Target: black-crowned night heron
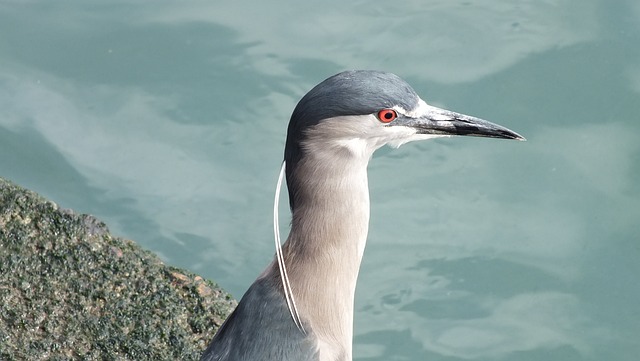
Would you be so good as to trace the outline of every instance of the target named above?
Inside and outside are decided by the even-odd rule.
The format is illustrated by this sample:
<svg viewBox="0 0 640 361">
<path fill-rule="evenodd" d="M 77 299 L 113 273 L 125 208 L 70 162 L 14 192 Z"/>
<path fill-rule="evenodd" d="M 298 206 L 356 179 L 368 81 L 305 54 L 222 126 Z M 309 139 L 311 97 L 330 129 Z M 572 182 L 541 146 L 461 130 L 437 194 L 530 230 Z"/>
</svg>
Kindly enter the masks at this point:
<svg viewBox="0 0 640 361">
<path fill-rule="evenodd" d="M 520 135 L 508 129 L 481 119 L 433 107 L 424 102 L 407 83 L 394 74 L 376 71 L 346 71 L 326 79 L 304 96 L 296 106 L 289 124 L 284 157 L 292 220 L 290 234 L 281 249 L 277 246 L 276 257 L 245 293 L 237 307 L 217 332 L 201 360 L 269 361 L 351 361 L 352 355 L 353 311 L 356 282 L 367 236 L 370 211 L 367 166 L 374 151 L 386 144 L 396 147 L 410 141 L 459 135 L 525 140 Z"/>
</svg>

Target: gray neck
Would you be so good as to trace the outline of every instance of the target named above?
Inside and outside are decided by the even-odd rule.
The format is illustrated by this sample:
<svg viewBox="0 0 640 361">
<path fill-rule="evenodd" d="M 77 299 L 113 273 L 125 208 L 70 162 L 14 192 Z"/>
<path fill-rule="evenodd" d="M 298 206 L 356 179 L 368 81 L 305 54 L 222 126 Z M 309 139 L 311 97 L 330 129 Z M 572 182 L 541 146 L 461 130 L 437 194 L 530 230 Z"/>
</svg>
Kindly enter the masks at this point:
<svg viewBox="0 0 640 361">
<path fill-rule="evenodd" d="M 284 257 L 294 295 L 301 318 L 306 326 L 317 339 L 320 352 L 320 360 L 351 360 L 354 292 L 359 269 L 366 242 L 370 212 L 367 175 L 366 169 L 370 156 L 369 152 L 351 152 L 349 148 L 335 142 L 311 142 L 306 145 L 310 152 L 296 164 L 290 175 L 289 184 L 295 186 L 289 193 L 295 197 L 295 206 L 293 210 L 291 232 L 283 248 Z"/>
</svg>

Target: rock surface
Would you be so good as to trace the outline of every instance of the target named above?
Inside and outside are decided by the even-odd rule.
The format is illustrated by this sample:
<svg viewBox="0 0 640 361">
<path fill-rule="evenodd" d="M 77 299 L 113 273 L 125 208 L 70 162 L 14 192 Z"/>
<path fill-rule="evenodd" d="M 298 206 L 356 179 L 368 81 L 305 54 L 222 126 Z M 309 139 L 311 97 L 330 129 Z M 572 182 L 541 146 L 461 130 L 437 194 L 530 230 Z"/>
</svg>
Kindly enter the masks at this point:
<svg viewBox="0 0 640 361">
<path fill-rule="evenodd" d="M 142 249 L 133 242 L 110 235 L 105 225 L 91 216 L 78 214 L 65 210 L 35 194 L 0 178 L 0 360 L 197 360 L 218 327 L 235 306 L 235 301 L 215 284 L 190 272 L 164 265 L 156 255 Z"/>
</svg>

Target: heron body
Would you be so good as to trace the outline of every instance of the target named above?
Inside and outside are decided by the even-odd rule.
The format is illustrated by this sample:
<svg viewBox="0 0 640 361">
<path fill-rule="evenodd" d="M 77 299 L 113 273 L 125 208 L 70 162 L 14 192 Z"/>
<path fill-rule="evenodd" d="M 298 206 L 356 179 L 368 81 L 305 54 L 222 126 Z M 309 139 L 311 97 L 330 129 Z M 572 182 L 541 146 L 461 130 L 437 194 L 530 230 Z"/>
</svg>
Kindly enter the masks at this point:
<svg viewBox="0 0 640 361">
<path fill-rule="evenodd" d="M 281 250 L 288 279 L 283 281 L 281 265 L 274 259 L 247 291 L 234 311 L 217 332 L 201 360 L 216 361 L 262 360 L 267 361 L 347 361 L 352 360 L 353 310 L 356 281 L 367 238 L 370 211 L 367 166 L 375 150 L 387 144 L 396 147 L 410 141 L 456 135 L 465 135 L 524 140 L 520 135 L 505 128 L 481 119 L 433 107 L 424 102 L 406 82 L 393 74 L 375 71 L 346 71 L 333 76 L 320 83 L 302 98 L 294 110 L 289 124 L 284 155 L 290 206 L 292 212 L 291 231 Z"/>
</svg>

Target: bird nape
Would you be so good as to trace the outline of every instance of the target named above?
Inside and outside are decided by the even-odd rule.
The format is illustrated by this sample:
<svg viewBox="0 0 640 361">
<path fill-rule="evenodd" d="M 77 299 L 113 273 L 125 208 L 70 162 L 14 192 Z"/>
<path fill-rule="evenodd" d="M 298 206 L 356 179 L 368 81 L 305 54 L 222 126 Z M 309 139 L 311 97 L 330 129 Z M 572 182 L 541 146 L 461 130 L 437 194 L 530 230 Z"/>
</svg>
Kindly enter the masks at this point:
<svg viewBox="0 0 640 361">
<path fill-rule="evenodd" d="M 312 89 L 299 101 L 290 119 L 284 154 L 284 164 L 292 218 L 290 233 L 274 259 L 248 289 L 234 311 L 220 328 L 200 360 L 327 361 L 348 361 L 352 359 L 353 310 L 356 281 L 367 237 L 370 207 L 367 174 L 367 165 L 374 151 L 386 144 L 396 147 L 410 141 L 459 135 L 524 140 L 522 136 L 506 128 L 478 118 L 430 106 L 417 95 L 410 85 L 396 75 L 384 72 L 356 70 L 342 72 L 325 80 Z"/>
</svg>

